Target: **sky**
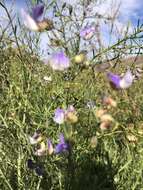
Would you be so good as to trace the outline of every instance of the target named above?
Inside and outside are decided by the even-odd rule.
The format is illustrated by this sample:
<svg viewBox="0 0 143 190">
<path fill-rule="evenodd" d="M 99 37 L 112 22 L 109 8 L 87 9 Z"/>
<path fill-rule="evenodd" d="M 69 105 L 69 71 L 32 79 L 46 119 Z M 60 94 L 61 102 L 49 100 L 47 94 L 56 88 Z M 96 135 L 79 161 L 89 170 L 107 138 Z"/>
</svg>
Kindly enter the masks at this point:
<svg viewBox="0 0 143 190">
<path fill-rule="evenodd" d="M 120 5 L 120 9 L 118 17 L 115 24 L 119 30 L 122 29 L 123 31 L 124 26 L 128 24 L 126 23 L 130 23 L 131 27 L 131 31 L 133 27 L 136 26 L 138 20 L 142 21 L 143 19 L 143 10 L 142 12 L 143 4 L 143 0 L 101 0 L 102 3 L 95 7 L 91 5 L 91 7 L 94 7 L 91 12 L 92 14 L 92 11 L 105 16 L 105 15 L 108 16 L 113 15 L 116 9 L 118 9 L 119 4 Z M 15 12 L 19 13 L 19 10 L 24 7 L 26 7 L 26 4 L 24 0 L 14 0 L 15 4 Z M 104 40 L 107 44 L 108 46 L 109 40 L 109 36 L 106 34 L 108 33 L 106 25 L 103 25 L 102 32 L 103 32 Z M 63 3 L 64 2 L 77 6 L 79 0 L 58 0 L 59 3 Z M 44 48 L 46 47 L 46 42 L 45 44 L 46 39 L 46 35 L 47 34 L 43 33 L 41 39 L 41 47 Z M 10 6 L 12 1 L 13 0 L 5 0 L 7 6 Z M 0 16 L 3 16 L 4 13 L 3 12 L 0 7 Z M 46 1 L 49 2 L 49 0 Z M 1 19 L 0 21 L 1 23 Z"/>
<path fill-rule="evenodd" d="M 143 5 L 143 1 L 141 0 L 102 0 L 100 1 L 104 3 L 101 3 L 96 10 L 100 11 L 98 12 L 100 13 L 104 13 L 108 11 L 109 13 L 111 10 L 111 6 L 112 2 L 116 2 L 116 4 L 120 4 L 121 2 L 120 14 L 122 18 L 122 20 L 126 20 L 131 19 L 134 23 L 138 17 L 143 19 L 143 10 L 142 12 Z M 15 2 L 15 6 L 17 10 L 18 9 L 24 6 L 26 6 L 26 2 L 25 0 L 5 0 L 6 3 L 10 5 L 13 1 Z M 72 5 L 77 4 L 79 0 L 57 0 L 60 2 L 66 2 Z M 115 5 L 115 3 L 112 4 Z"/>
</svg>

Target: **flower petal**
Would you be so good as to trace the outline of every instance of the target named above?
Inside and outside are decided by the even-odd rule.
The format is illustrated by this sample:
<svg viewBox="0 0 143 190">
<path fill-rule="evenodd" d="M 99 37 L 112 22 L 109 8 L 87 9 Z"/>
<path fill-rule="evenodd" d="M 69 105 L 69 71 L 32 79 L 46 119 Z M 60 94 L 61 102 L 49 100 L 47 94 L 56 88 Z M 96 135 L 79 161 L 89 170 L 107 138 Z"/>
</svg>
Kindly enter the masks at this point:
<svg viewBox="0 0 143 190">
<path fill-rule="evenodd" d="M 63 151 L 63 145 L 59 143 L 59 144 L 56 145 L 55 149 L 55 153 L 59 154 L 60 153 Z"/>
<path fill-rule="evenodd" d="M 59 137 L 60 142 L 61 144 L 65 144 L 65 141 L 63 133 L 61 133 Z"/>
<path fill-rule="evenodd" d="M 130 70 L 127 70 L 127 71 L 123 77 L 120 81 L 120 87 L 124 89 L 130 87 L 132 85 L 134 77 L 133 76 Z"/>
<path fill-rule="evenodd" d="M 112 73 L 108 73 L 107 76 L 109 80 L 115 87 L 116 88 L 120 88 L 120 80 L 121 80 L 120 76 Z"/>
<path fill-rule="evenodd" d="M 37 20 L 43 13 L 44 9 L 44 5 L 40 4 L 42 5 L 37 5 L 32 8 L 32 17 L 36 22 Z"/>
<path fill-rule="evenodd" d="M 70 67 L 70 61 L 68 57 L 66 56 L 65 55 L 63 52 L 61 52 L 53 54 L 51 58 L 49 60 L 49 65 L 53 68 L 51 69 L 56 70 L 63 71 L 69 67 Z"/>
<path fill-rule="evenodd" d="M 33 31 L 38 31 L 39 29 L 39 28 L 35 20 L 26 12 L 25 12 L 22 8 L 21 13 L 24 23 L 24 25 L 29 29 Z"/>
<path fill-rule="evenodd" d="M 48 139 L 47 143 L 48 145 L 48 152 L 50 156 L 53 152 L 54 151 L 53 146 L 51 140 Z"/>
<path fill-rule="evenodd" d="M 113 107 L 117 107 L 117 102 L 115 100 L 108 96 L 104 96 L 102 100 L 102 102 L 103 104 L 108 106 L 108 105 Z"/>
<path fill-rule="evenodd" d="M 61 133 L 59 137 L 59 141 L 61 141 L 56 145 L 55 149 L 55 153 L 57 153 L 58 154 L 69 150 L 69 146 L 65 141 L 64 135 Z"/>
<path fill-rule="evenodd" d="M 67 112 L 75 112 L 75 109 L 73 105 L 69 105 L 67 109 Z"/>
<path fill-rule="evenodd" d="M 60 124 L 64 123 L 64 110 L 59 108 L 57 108 L 55 112 L 54 118 L 53 119 L 56 123 Z"/>
</svg>

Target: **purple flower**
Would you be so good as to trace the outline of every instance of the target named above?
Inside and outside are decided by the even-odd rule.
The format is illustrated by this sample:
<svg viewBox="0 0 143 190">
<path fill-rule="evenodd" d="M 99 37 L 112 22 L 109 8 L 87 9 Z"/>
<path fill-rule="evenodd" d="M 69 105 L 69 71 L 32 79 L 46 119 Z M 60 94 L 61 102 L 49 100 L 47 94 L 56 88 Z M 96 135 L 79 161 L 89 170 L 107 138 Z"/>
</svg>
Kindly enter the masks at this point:
<svg viewBox="0 0 143 190">
<path fill-rule="evenodd" d="M 43 176 L 44 172 L 44 168 L 40 165 L 37 164 L 37 163 L 30 159 L 28 159 L 27 162 L 27 167 L 32 170 L 34 170 L 37 175 L 39 176 Z"/>
<path fill-rule="evenodd" d="M 94 26 L 87 26 L 80 31 L 80 35 L 83 39 L 88 40 L 92 38 L 95 32 L 96 31 Z"/>
<path fill-rule="evenodd" d="M 70 61 L 68 57 L 66 56 L 65 55 L 63 52 L 61 52 L 53 54 L 51 58 L 50 58 L 48 62 L 50 66 L 51 66 L 53 70 L 56 70 L 63 71 L 69 67 L 70 67 Z"/>
<path fill-rule="evenodd" d="M 112 73 L 108 73 L 107 76 L 109 80 L 114 87 L 118 89 L 120 88 L 120 81 L 121 79 L 119 75 L 116 75 Z"/>
<path fill-rule="evenodd" d="M 31 15 L 34 20 L 37 21 L 38 20 L 40 16 L 42 16 L 44 9 L 44 5 L 40 4 L 41 5 L 37 5 L 32 8 L 32 15 Z"/>
<path fill-rule="evenodd" d="M 35 167 L 35 163 L 30 159 L 28 159 L 27 162 L 27 167 L 30 169 L 34 169 Z"/>
<path fill-rule="evenodd" d="M 24 10 L 22 8 L 21 13 L 24 23 L 24 25 L 29 29 L 33 31 L 38 31 L 39 29 L 37 22 Z"/>
<path fill-rule="evenodd" d="M 124 76 L 123 77 L 120 82 L 120 87 L 125 89 L 126 88 L 130 87 L 132 85 L 134 77 L 129 69 L 128 69 Z"/>
<path fill-rule="evenodd" d="M 127 71 L 122 78 L 118 75 L 112 73 L 108 73 L 107 76 L 109 80 L 111 82 L 111 86 L 112 85 L 117 89 L 121 89 L 119 88 L 124 89 L 125 89 L 131 86 L 133 82 L 134 77 L 133 76 L 130 70 L 128 69 Z"/>
<path fill-rule="evenodd" d="M 43 14 L 44 6 L 42 5 L 35 5 L 37 6 L 33 7 L 31 16 L 29 13 L 28 13 L 23 9 L 22 8 L 21 13 L 24 23 L 24 25 L 29 29 L 33 31 L 39 31 L 39 27 L 38 22 L 39 17 Z"/>
<path fill-rule="evenodd" d="M 56 123 L 61 124 L 65 122 L 66 120 L 66 122 L 75 123 L 78 121 L 77 113 L 75 109 L 71 104 L 69 107 L 68 105 L 68 108 L 64 110 L 59 108 L 56 109 L 55 114 L 53 119 Z"/>
<path fill-rule="evenodd" d="M 65 141 L 64 136 L 61 132 L 59 139 L 60 142 L 56 145 L 55 149 L 55 153 L 59 154 L 60 153 L 65 152 L 69 150 L 69 146 Z"/>
<path fill-rule="evenodd" d="M 60 124 L 64 123 L 64 121 L 65 113 L 63 109 L 57 108 L 55 112 L 55 114 L 53 119 L 56 123 Z"/>
</svg>

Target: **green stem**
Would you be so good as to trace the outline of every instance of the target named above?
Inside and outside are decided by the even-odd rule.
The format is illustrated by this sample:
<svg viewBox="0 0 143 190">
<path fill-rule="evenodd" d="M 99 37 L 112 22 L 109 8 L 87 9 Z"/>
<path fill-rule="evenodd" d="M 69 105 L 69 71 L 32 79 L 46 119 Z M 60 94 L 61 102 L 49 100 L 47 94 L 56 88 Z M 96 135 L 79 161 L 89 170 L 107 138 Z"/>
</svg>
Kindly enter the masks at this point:
<svg viewBox="0 0 143 190">
<path fill-rule="evenodd" d="M 10 190 L 14 190 L 13 189 L 8 181 L 3 173 L 1 169 L 0 168 L 0 173 L 5 182 Z"/>
<path fill-rule="evenodd" d="M 135 33 L 130 36 L 124 38 L 120 40 L 116 43 L 109 47 L 104 49 L 104 50 L 95 55 L 92 59 L 93 62 L 94 60 L 95 59 L 101 55 L 113 49 L 117 46 L 126 41 L 130 39 L 133 39 L 137 37 L 135 36 L 143 31 L 142 29 L 137 29 L 139 30 L 135 31 Z"/>
<path fill-rule="evenodd" d="M 70 144 L 70 143 L 69 141 L 69 145 L 70 149 L 69 147 L 68 161 L 68 175 L 67 175 L 68 177 L 67 188 L 65 188 L 69 190 L 73 188 L 71 187 L 74 183 L 75 176 L 75 172 L 73 158 L 72 148 Z"/>
</svg>

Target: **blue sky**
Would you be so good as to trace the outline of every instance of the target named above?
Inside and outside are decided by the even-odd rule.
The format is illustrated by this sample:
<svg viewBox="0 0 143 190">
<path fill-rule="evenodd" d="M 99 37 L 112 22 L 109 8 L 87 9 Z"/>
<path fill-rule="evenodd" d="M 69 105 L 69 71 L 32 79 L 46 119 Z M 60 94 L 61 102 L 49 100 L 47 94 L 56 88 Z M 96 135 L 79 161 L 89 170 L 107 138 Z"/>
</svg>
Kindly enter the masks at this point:
<svg viewBox="0 0 143 190">
<path fill-rule="evenodd" d="M 102 11 L 102 13 L 108 9 L 109 11 L 108 7 L 112 4 L 110 3 L 115 1 L 117 4 L 121 2 L 121 15 L 125 20 L 125 16 L 127 19 L 132 19 L 130 20 L 135 21 L 137 17 L 142 18 L 143 18 L 143 10 L 142 12 L 143 5 L 143 1 L 141 0 L 105 0 L 103 4 L 101 5 L 99 9 L 101 10 L 99 10 L 100 14 Z M 16 7 L 16 8 L 20 8 L 24 6 L 26 6 L 26 1 L 24 0 L 14 0 Z M 60 2 L 67 2 L 72 4 L 72 5 L 77 3 L 80 0 L 57 0 Z M 5 2 L 8 4 L 10 4 L 14 1 L 12 0 L 5 0 Z M 30 3 L 30 0 L 29 1 Z"/>
<path fill-rule="evenodd" d="M 25 6 L 25 2 L 27 1 L 23 0 L 14 0 L 15 4 L 19 7 L 23 6 L 24 4 Z M 12 2 L 12 0 L 5 0 L 6 3 L 11 4 Z"/>
<path fill-rule="evenodd" d="M 25 0 L 14 0 L 15 7 L 16 9 L 20 8 L 24 6 L 26 6 Z M 12 0 L 5 0 L 6 4 L 10 5 L 12 2 Z"/>
<path fill-rule="evenodd" d="M 143 10 L 142 12 L 143 4 L 143 0 L 104 0 L 103 3 L 97 6 L 93 9 L 93 12 L 97 12 L 100 14 L 107 16 L 113 15 L 116 9 L 118 9 L 118 6 L 120 6 L 120 10 L 119 13 L 118 18 L 115 23 L 118 28 L 123 30 L 124 26 L 126 26 L 127 23 L 130 23 L 131 29 L 135 26 L 136 26 L 138 19 L 140 19 L 140 21 L 143 21 Z M 24 0 L 15 0 L 15 12 L 19 13 L 19 11 L 22 7 L 26 7 L 26 4 Z M 107 43 L 108 45 L 108 40 L 106 39 L 110 36 L 107 35 L 108 31 L 107 30 L 106 25 L 103 25 L 103 30 L 102 28 L 103 34 L 105 39 L 104 39 Z M 43 32 L 41 40 L 42 39 L 41 47 L 47 48 L 46 47 L 46 34 L 44 33 Z M 69 3 L 76 6 L 80 0 L 66 0 L 67 3 Z M 12 0 L 5 0 L 6 3 L 9 7 L 12 1 Z M 2 15 L 3 17 L 3 12 L 0 7 L 0 16 Z M 64 0 L 58 0 L 59 3 L 64 2 L 65 2 Z M 94 5 L 91 5 L 91 7 L 94 7 Z M 46 1 L 49 2 L 49 0 Z"/>
</svg>

